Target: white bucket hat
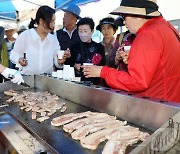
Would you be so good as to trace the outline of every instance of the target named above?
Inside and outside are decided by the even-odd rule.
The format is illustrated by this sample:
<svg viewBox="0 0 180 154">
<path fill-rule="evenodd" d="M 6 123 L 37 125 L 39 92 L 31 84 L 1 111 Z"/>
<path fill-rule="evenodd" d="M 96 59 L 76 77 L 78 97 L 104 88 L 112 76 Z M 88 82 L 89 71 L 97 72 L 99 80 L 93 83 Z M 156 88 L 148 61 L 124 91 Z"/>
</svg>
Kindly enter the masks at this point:
<svg viewBox="0 0 180 154">
<path fill-rule="evenodd" d="M 16 28 L 15 28 L 8 24 L 9 25 L 5 25 L 3 26 L 5 30 L 5 31 L 10 30 L 16 30 Z"/>
</svg>

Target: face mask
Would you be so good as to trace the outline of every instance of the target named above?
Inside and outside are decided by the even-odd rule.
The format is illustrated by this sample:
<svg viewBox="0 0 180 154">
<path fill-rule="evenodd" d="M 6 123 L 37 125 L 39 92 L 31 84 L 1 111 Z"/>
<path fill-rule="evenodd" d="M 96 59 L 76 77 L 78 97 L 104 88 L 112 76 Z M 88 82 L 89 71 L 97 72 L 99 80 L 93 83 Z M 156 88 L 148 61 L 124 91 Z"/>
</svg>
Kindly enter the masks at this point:
<svg viewBox="0 0 180 154">
<path fill-rule="evenodd" d="M 80 35 L 79 33 L 79 36 L 82 42 L 88 42 L 90 40 L 92 35 L 90 34 L 85 33 L 81 33 Z"/>
</svg>

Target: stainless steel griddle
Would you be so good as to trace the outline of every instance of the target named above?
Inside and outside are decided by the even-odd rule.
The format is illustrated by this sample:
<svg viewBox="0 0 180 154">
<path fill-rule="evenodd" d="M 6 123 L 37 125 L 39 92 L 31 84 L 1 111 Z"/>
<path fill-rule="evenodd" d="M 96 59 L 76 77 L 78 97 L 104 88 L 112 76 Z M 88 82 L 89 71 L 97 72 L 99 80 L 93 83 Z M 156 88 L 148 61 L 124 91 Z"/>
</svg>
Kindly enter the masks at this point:
<svg viewBox="0 0 180 154">
<path fill-rule="evenodd" d="M 26 90 L 29 91 L 47 91 L 54 94 L 59 95 L 61 100 L 65 101 L 68 110 L 63 114 L 71 113 L 71 112 L 75 113 L 87 111 L 94 111 L 105 112 L 111 115 L 115 115 L 122 120 L 127 120 L 131 124 L 141 129 L 152 133 L 162 126 L 166 122 L 178 112 L 180 111 L 180 106 L 178 103 L 168 102 L 161 100 L 157 100 L 149 98 L 141 98 L 133 94 L 93 85 L 86 83 L 73 82 L 61 80 L 47 76 L 38 75 L 36 76 L 25 76 L 25 82 L 32 87 L 30 88 L 21 86 L 8 82 L 0 85 L 0 92 L 1 104 L 6 104 L 5 100 L 10 97 L 4 95 L 3 92 L 5 90 L 14 89 L 20 91 Z M 41 123 L 31 119 L 31 113 L 29 112 L 21 111 L 18 104 L 14 103 L 10 103 L 9 106 L 2 107 L 4 113 L 0 114 L 0 130 L 4 126 L 5 128 L 5 124 L 2 125 L 3 119 L 2 117 L 5 115 L 16 122 L 15 126 L 16 125 L 20 126 L 37 140 L 35 144 L 42 148 L 37 149 L 35 153 L 41 153 L 44 151 L 50 153 L 75 154 L 100 154 L 104 146 L 104 143 L 101 143 L 95 151 L 88 150 L 84 148 L 80 145 L 79 141 L 73 140 L 68 134 L 63 131 L 62 127 L 55 127 L 50 124 L 52 118 L 62 115 L 61 113 L 56 113 L 47 120 Z M 1 132 L 0 136 L 3 136 L 3 140 L 0 142 L 7 142 L 4 146 L 10 149 L 18 149 L 12 146 L 5 135 Z M 128 152 L 132 151 L 137 145 L 129 148 Z"/>
</svg>

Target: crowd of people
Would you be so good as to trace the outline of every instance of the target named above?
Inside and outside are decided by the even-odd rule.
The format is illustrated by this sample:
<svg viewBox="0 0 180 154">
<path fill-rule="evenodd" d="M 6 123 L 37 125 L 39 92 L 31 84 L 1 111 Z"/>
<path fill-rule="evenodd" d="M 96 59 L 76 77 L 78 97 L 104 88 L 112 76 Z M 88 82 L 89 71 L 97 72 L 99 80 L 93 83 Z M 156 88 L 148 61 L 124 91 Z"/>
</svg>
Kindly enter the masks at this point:
<svg viewBox="0 0 180 154">
<path fill-rule="evenodd" d="M 95 25 L 93 18 L 87 17 L 80 18 L 80 9 L 76 4 L 71 4 L 66 7 L 61 9 L 64 11 L 63 26 L 64 27 L 54 32 L 56 18 L 55 14 L 55 10 L 48 6 L 41 6 L 37 11 L 35 19 L 31 19 L 28 29 L 20 33 L 16 40 L 12 37 L 13 31 L 5 31 L 6 39 L 6 47 L 1 42 L 1 62 L 4 66 L 0 65 L 2 75 L 7 78 L 7 72 L 15 74 L 14 76 L 18 75 L 18 79 L 12 81 L 16 83 L 24 82 L 19 72 L 15 70 L 12 64 L 21 66 L 21 73 L 29 75 L 48 73 L 59 69 L 63 69 L 63 65 L 69 65 L 75 69 L 75 75 L 81 77 L 81 81 L 89 81 L 95 84 L 102 84 L 117 89 L 133 92 L 139 95 L 172 101 L 180 102 L 180 97 L 179 93 L 180 89 L 180 36 L 178 32 L 170 23 L 166 21 L 158 10 L 158 6 L 153 0 L 122 0 L 120 6 L 109 14 L 117 15 L 117 19 L 110 17 L 104 17 L 96 27 L 96 30 L 100 31 L 103 35 L 103 41 L 98 43 L 92 40 L 92 35 L 95 29 Z M 125 26 L 127 31 L 114 36 L 119 26 Z M 57 55 L 59 50 L 64 50 L 63 58 L 59 60 Z M 4 58 L 2 52 L 5 47 L 7 52 Z M 89 63 L 93 65 L 83 65 Z M 5 63 L 2 62 L 6 59 Z"/>
</svg>

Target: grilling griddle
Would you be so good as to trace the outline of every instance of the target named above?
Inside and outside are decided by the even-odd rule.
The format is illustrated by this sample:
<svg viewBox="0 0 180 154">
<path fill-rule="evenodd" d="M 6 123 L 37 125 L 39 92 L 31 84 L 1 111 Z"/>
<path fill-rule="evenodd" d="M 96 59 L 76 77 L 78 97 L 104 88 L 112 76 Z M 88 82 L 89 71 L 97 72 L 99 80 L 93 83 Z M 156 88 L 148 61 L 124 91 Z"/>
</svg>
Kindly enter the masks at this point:
<svg viewBox="0 0 180 154">
<path fill-rule="evenodd" d="M 71 113 L 78 113 L 87 111 L 98 112 L 93 109 L 91 109 L 64 99 L 60 97 L 59 103 L 60 102 L 62 101 L 66 103 L 67 109 L 64 113 L 60 113 L 60 111 L 57 112 L 47 120 L 43 122 L 40 123 L 35 120 L 32 120 L 31 115 L 32 112 L 27 112 L 24 110 L 20 110 L 19 104 L 14 102 L 8 103 L 4 102 L 12 96 L 6 96 L 5 94 L 1 93 L 0 94 L 1 100 L 3 104 L 9 104 L 9 106 L 5 109 L 7 113 L 11 115 L 14 119 L 35 137 L 41 138 L 42 139 L 59 153 L 66 154 L 96 154 L 101 153 L 106 141 L 100 144 L 96 150 L 89 150 L 81 146 L 79 141 L 77 140 L 72 139 L 70 135 L 64 131 L 63 130 L 62 126 L 58 127 L 55 127 L 50 124 L 51 120 L 55 117 L 66 114 Z M 36 88 L 32 88 L 30 89 L 16 90 L 19 92 L 26 91 L 30 91 L 34 92 L 41 91 Z M 142 142 L 138 142 L 138 144 L 135 144 L 127 149 L 127 153 L 133 149 L 139 144 Z M 151 131 L 140 128 L 141 131 L 145 131 L 149 133 L 153 133 Z M 134 125 L 129 123 L 132 126 L 137 127 L 139 127 Z"/>
<path fill-rule="evenodd" d="M 62 126 L 60 127 L 55 127 L 50 124 L 51 120 L 55 117 L 66 114 L 71 113 L 77 113 L 82 112 L 89 111 L 90 109 L 81 105 L 76 104 L 62 98 L 60 98 L 60 101 L 64 101 L 66 103 L 67 109 L 68 110 L 63 113 L 59 113 L 61 112 L 59 111 L 52 115 L 49 119 L 45 121 L 40 123 L 35 120 L 32 120 L 31 115 L 32 112 L 27 112 L 23 110 L 20 110 L 19 104 L 14 102 L 8 103 L 9 105 L 10 106 L 6 107 L 6 112 L 8 113 L 16 120 L 26 129 L 34 136 L 37 137 L 37 136 L 44 140 L 45 142 L 55 149 L 58 153 L 67 154 L 72 154 L 70 153 L 77 154 L 94 154 L 101 153 L 102 147 L 103 149 L 103 144 L 100 145 L 98 149 L 94 151 L 88 150 L 84 148 L 81 146 L 79 141 L 75 140 L 73 140 L 69 134 L 63 131 Z M 5 96 L 5 94 L 1 93 L 0 95 L 2 103 L 6 105 L 5 100 L 11 97 L 9 96 Z M 36 88 L 30 88 L 32 89 L 18 90 L 19 92 L 24 91 L 33 91 L 31 92 L 41 91 Z M 92 111 L 94 111 L 94 110 L 90 110 Z"/>
<path fill-rule="evenodd" d="M 27 112 L 23 110 L 20 110 L 18 103 L 9 103 L 9 107 L 5 107 L 5 112 L 11 116 L 22 126 L 36 138 L 41 143 L 46 146 L 51 147 L 58 153 L 65 154 L 100 154 L 106 142 L 101 143 L 96 150 L 93 151 L 83 148 L 78 140 L 73 140 L 69 134 L 63 131 L 62 127 L 55 127 L 50 124 L 51 120 L 55 117 L 65 114 L 72 113 L 76 113 L 88 111 L 94 111 L 105 112 L 111 115 L 116 115 L 119 119 L 128 121 L 130 125 L 141 128 L 139 129 L 151 133 L 153 132 L 179 111 L 179 107 L 178 104 L 171 102 L 164 104 L 162 100 L 161 101 L 153 100 L 148 98 L 144 99 L 137 97 L 135 95 L 106 88 L 96 86 L 92 86 L 61 80 L 55 79 L 51 77 L 45 76 L 29 76 L 24 79 L 33 88 L 25 88 L 21 86 L 13 87 L 10 83 L 1 87 L 6 90 L 13 89 L 18 89 L 18 91 L 47 91 L 53 94 L 60 96 L 60 100 L 65 101 L 67 109 L 63 114 L 59 112 L 55 113 L 47 120 L 41 123 L 31 119 L 31 112 Z M 0 93 L 1 102 L 5 104 L 5 100 L 10 97 Z M 132 146 L 127 149 L 127 152 L 129 152 L 137 146 L 140 142 Z M 157 119 L 152 119 L 159 114 L 155 112 L 158 110 L 163 115 Z"/>
</svg>

